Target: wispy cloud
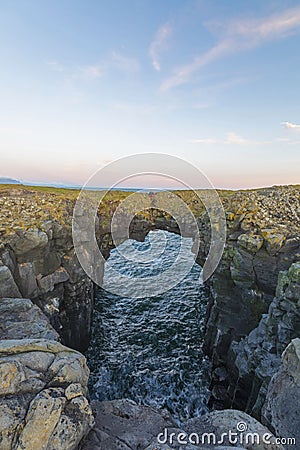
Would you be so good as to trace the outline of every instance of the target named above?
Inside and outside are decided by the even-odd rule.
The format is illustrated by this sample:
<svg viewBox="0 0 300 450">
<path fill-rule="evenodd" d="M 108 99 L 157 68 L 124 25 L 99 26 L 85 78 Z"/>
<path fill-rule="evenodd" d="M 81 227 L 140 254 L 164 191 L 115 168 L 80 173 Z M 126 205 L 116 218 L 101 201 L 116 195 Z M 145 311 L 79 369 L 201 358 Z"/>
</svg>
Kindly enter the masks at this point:
<svg viewBox="0 0 300 450">
<path fill-rule="evenodd" d="M 168 41 L 172 33 L 172 29 L 169 23 L 167 23 L 158 29 L 158 30 L 155 35 L 153 40 L 150 45 L 149 52 L 152 62 L 152 64 L 155 70 L 160 71 L 161 69 L 160 57 L 161 53 L 167 49 L 168 45 Z"/>
<path fill-rule="evenodd" d="M 207 109 L 211 107 L 211 104 L 209 103 L 196 103 L 193 107 L 193 109 L 200 110 L 202 110 Z"/>
<path fill-rule="evenodd" d="M 79 66 L 74 67 L 65 65 L 55 60 L 51 60 L 46 62 L 48 67 L 55 72 L 63 73 L 66 78 L 72 79 L 70 78 L 77 79 L 94 80 L 100 78 L 103 73 L 103 66 L 100 64 L 95 64 Z"/>
<path fill-rule="evenodd" d="M 300 131 L 300 124 L 296 124 L 289 122 L 281 122 L 281 124 L 284 128 L 294 130 Z"/>
<path fill-rule="evenodd" d="M 293 34 L 300 32 L 300 6 L 288 9 L 267 17 L 243 20 L 236 20 L 225 23 L 221 23 L 211 22 L 205 25 L 214 33 L 220 36 L 217 43 L 205 53 L 196 57 L 188 64 L 182 66 L 175 70 L 172 76 L 164 81 L 161 86 L 161 91 L 166 91 L 180 85 L 187 83 L 193 75 L 201 68 L 213 62 L 218 59 L 234 53 L 250 50 L 272 40 L 281 39 Z"/>
<path fill-rule="evenodd" d="M 215 144 L 220 143 L 223 141 L 213 138 L 195 138 L 197 139 L 193 139 L 189 140 L 189 143 L 196 144 Z"/>
<path fill-rule="evenodd" d="M 227 144 L 239 145 L 252 144 L 254 143 L 257 144 L 257 142 L 251 141 L 244 138 L 233 132 L 228 132 L 227 135 L 225 142 Z"/>
<path fill-rule="evenodd" d="M 246 139 L 234 132 L 228 132 L 225 138 L 224 139 L 208 138 L 204 138 L 192 139 L 188 142 L 195 144 L 219 144 L 244 146 L 245 145 L 255 145 L 270 144 L 273 142 L 269 141 L 258 141 Z"/>
<path fill-rule="evenodd" d="M 117 69 L 118 70 L 126 72 L 135 72 L 140 69 L 139 62 L 134 58 L 126 56 L 114 51 L 103 61 L 90 64 L 73 66 L 71 65 L 67 65 L 55 60 L 46 61 L 47 65 L 52 71 L 62 73 L 66 79 L 76 79 L 90 81 L 99 79 L 108 71 Z"/>
<path fill-rule="evenodd" d="M 93 65 L 89 65 L 80 67 L 74 72 L 73 77 L 76 78 L 83 78 L 89 80 L 93 80 L 98 79 L 102 76 L 103 72 L 103 68 L 100 64 L 97 64 Z"/>
<path fill-rule="evenodd" d="M 140 68 L 139 62 L 134 58 L 123 55 L 117 52 L 112 52 L 111 60 L 113 65 L 117 68 L 126 72 L 137 72 Z"/>
<path fill-rule="evenodd" d="M 50 69 L 51 68 L 53 71 L 60 72 L 64 72 L 65 70 L 65 66 L 62 65 L 62 64 L 55 60 L 50 60 L 52 61 L 47 61 L 46 63 Z"/>
</svg>

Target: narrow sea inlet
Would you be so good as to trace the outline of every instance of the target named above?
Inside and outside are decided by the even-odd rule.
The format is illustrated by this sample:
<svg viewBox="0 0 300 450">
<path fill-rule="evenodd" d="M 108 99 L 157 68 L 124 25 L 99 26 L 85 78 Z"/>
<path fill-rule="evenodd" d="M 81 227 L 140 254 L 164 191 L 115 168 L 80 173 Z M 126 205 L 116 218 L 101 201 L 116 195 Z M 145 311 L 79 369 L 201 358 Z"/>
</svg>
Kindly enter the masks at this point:
<svg viewBox="0 0 300 450">
<path fill-rule="evenodd" d="M 193 256 L 191 251 L 192 243 L 191 239 L 160 230 L 149 232 L 144 242 L 128 240 L 112 251 L 105 270 L 104 288 L 98 291 L 95 303 L 92 340 L 86 355 L 91 372 L 90 383 L 91 397 L 100 400 L 110 400 L 124 398 L 129 398 L 141 404 L 167 408 L 179 422 L 202 414 L 207 411 L 206 405 L 208 397 L 209 363 L 202 352 L 203 328 L 208 298 L 208 293 L 200 280 L 201 267 L 195 263 L 186 277 L 177 285 L 170 290 L 156 297 L 137 297 L 134 291 L 134 282 L 128 282 L 128 294 L 124 296 L 113 295 L 109 290 L 119 280 L 114 275 L 116 270 L 131 277 L 153 277 L 170 267 L 177 256 L 181 244 L 184 252 L 183 264 L 188 264 Z M 149 251 L 152 242 L 157 246 L 161 241 L 163 250 L 152 262 L 142 256 Z M 130 256 L 137 251 L 142 255 L 139 261 L 135 262 Z M 173 273 L 174 281 L 179 274 Z"/>
</svg>

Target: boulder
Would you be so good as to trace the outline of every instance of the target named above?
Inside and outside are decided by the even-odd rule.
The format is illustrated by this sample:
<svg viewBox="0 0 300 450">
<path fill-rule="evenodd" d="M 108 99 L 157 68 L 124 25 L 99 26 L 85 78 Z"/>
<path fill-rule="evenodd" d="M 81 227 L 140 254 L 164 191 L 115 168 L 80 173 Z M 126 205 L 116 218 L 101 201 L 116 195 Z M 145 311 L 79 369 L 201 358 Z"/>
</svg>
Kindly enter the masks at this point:
<svg viewBox="0 0 300 450">
<path fill-rule="evenodd" d="M 279 252 L 279 251 L 283 245 L 286 238 L 283 234 L 277 232 L 276 230 L 272 229 L 263 229 L 262 232 L 262 236 L 264 237 L 265 245 L 267 252 L 272 256 Z"/>
<path fill-rule="evenodd" d="M 85 357 L 81 354 L 64 346 L 58 342 L 45 339 L 21 339 L 19 340 L 4 340 L 0 341 L 0 364 L 2 375 L 0 379 L 0 391 L 2 395 L 21 394 L 29 392 L 36 393 L 47 386 L 53 386 L 66 385 L 74 383 L 80 383 L 85 394 L 89 373 L 86 363 Z"/>
</svg>

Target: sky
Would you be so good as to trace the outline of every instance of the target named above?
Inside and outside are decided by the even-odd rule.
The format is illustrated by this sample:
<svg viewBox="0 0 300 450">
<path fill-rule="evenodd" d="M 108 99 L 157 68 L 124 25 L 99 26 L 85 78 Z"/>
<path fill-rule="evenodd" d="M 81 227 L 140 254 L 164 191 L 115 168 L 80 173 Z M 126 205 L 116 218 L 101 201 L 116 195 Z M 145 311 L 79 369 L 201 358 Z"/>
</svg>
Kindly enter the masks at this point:
<svg viewBox="0 0 300 450">
<path fill-rule="evenodd" d="M 188 0 L 0 0 L 0 140 L 1 158 L 0 175 L 32 182 L 82 184 L 97 170 L 121 157 L 148 152 L 164 153 L 185 159 L 202 171 L 216 188 L 242 188 L 299 183 L 300 151 L 300 2 L 291 0 L 250 0 L 246 1 Z"/>
</svg>

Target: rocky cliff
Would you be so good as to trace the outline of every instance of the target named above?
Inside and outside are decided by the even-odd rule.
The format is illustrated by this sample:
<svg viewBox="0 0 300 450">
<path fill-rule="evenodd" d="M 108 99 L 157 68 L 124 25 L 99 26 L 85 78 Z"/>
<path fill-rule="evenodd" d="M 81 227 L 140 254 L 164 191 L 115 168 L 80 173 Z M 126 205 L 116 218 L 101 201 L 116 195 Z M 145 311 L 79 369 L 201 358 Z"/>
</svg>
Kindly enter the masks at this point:
<svg viewBox="0 0 300 450">
<path fill-rule="evenodd" d="M 10 188 L 6 190 L 4 186 L 0 192 L 1 226 L 0 231 L 0 297 L 22 297 L 29 298 L 42 309 L 62 338 L 64 343 L 80 351 L 88 347 L 93 301 L 93 285 L 80 266 L 75 255 L 72 239 L 71 224 L 73 206 L 76 196 L 73 192 L 65 194 L 21 188 Z"/>
<path fill-rule="evenodd" d="M 300 259 L 300 226 L 299 187 L 284 186 L 265 189 L 235 192 L 221 191 L 220 195 L 226 213 L 227 235 L 225 250 L 220 265 L 209 282 L 211 297 L 207 313 L 204 349 L 213 362 L 211 405 L 215 408 L 233 407 L 246 410 L 259 418 L 266 396 L 270 379 L 280 366 L 280 354 L 293 338 L 299 337 L 299 316 L 297 312 L 299 299 L 298 266 Z M 0 297 L 30 298 L 44 313 L 60 336 L 64 344 L 83 351 L 88 346 L 93 304 L 93 285 L 80 266 L 74 252 L 71 229 L 73 209 L 78 191 L 3 186 L 0 190 Z M 153 208 L 137 215 L 130 225 L 130 236 L 141 241 L 150 229 L 159 228 L 179 233 L 179 228 L 171 216 L 156 209 L 154 204 Z M 96 234 L 99 245 L 107 258 L 113 246 L 110 228 L 111 217 L 121 200 L 129 194 L 124 192 L 111 194 L 99 208 Z M 195 196 L 188 192 L 178 192 L 196 216 L 201 239 L 197 261 L 202 264 L 208 251 L 210 238 L 210 217 Z M 46 326 L 43 330 L 43 339 L 47 339 L 54 331 Z M 9 333 L 10 321 L 2 325 L 3 333 Z M 270 424 L 270 413 L 266 412 L 264 416 Z M 187 236 L 191 233 L 187 225 L 185 232 Z M 40 336 L 37 328 L 33 336 Z M 270 406 L 263 411 L 270 411 Z"/>
<path fill-rule="evenodd" d="M 282 350 L 299 331 L 296 318 L 288 324 L 289 313 L 284 317 L 283 322 L 278 328 L 272 325 L 272 319 L 268 320 L 263 314 L 267 314 L 271 304 L 280 302 L 280 308 L 289 308 L 288 304 L 282 300 L 274 300 L 279 272 L 288 270 L 292 264 L 300 260 L 300 249 L 299 190 L 289 187 L 278 187 L 254 191 L 239 192 L 230 197 L 226 204 L 228 232 L 226 246 L 220 265 L 209 282 L 211 290 L 211 301 L 208 309 L 204 347 L 207 354 L 211 357 L 213 364 L 211 405 L 216 408 L 235 407 L 255 413 L 259 417 L 266 386 L 261 386 L 261 382 L 256 383 L 253 379 L 258 363 L 258 348 L 261 344 L 269 354 L 266 365 L 273 364 L 272 345 L 263 341 L 268 339 L 265 334 L 263 322 L 268 321 L 268 331 L 277 341 L 277 359 Z M 256 334 L 252 332 L 259 324 L 261 320 L 260 331 L 260 341 L 254 342 Z M 241 355 L 244 351 L 251 362 L 247 368 Z M 249 356 L 247 342 L 252 348 L 253 357 Z M 238 343 L 249 334 L 248 340 Z M 281 275 L 289 277 L 294 269 L 290 269 L 289 275 Z M 294 329 L 287 333 L 287 327 Z M 279 296 L 285 294 L 278 291 Z"/>
</svg>

